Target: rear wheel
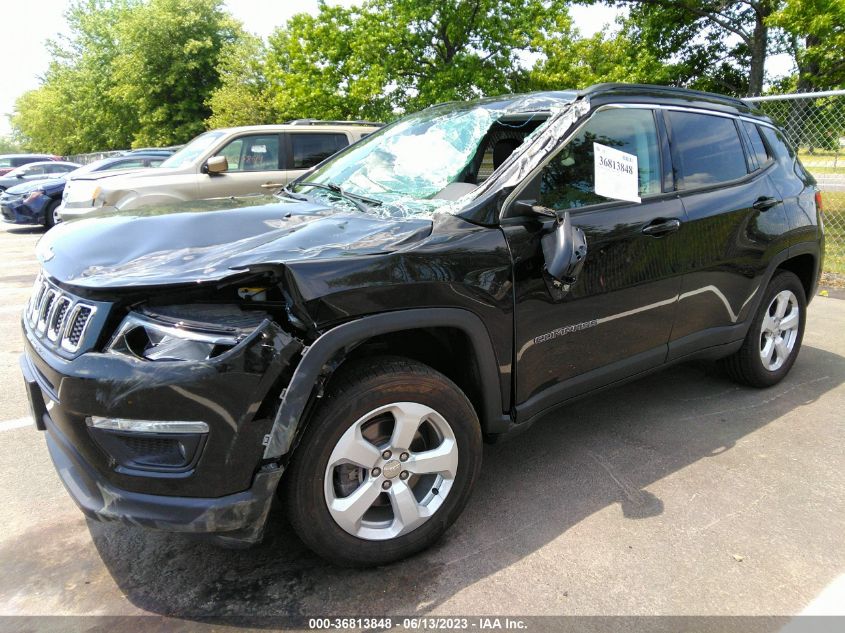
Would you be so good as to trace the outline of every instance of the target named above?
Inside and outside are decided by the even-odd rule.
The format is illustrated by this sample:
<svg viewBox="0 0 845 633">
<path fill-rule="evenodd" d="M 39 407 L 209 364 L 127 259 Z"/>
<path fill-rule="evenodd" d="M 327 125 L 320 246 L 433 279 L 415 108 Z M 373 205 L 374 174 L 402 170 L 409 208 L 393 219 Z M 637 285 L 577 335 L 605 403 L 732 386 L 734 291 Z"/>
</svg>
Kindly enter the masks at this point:
<svg viewBox="0 0 845 633">
<path fill-rule="evenodd" d="M 47 228 L 51 228 L 57 224 L 61 222 L 61 218 L 58 214 L 58 209 L 60 205 L 60 201 L 56 200 L 49 205 L 45 211 L 45 218 L 44 223 Z"/>
<path fill-rule="evenodd" d="M 480 469 L 482 444 L 479 422 L 466 396 L 446 377 L 427 366 L 407 359 L 382 357 L 354 363 L 334 379 L 297 448 L 287 474 L 284 493 L 291 524 L 308 547 L 335 563 L 357 566 L 369 566 L 390 563 L 420 551 L 438 539 L 464 508 Z"/>
<path fill-rule="evenodd" d="M 794 363 L 801 346 L 806 318 L 806 299 L 803 286 L 796 275 L 788 271 L 778 271 L 771 281 L 755 316 L 742 347 L 733 355 L 723 360 L 723 364 L 728 374 L 737 381 L 756 387 L 766 387 L 774 385 L 784 378 Z"/>
</svg>

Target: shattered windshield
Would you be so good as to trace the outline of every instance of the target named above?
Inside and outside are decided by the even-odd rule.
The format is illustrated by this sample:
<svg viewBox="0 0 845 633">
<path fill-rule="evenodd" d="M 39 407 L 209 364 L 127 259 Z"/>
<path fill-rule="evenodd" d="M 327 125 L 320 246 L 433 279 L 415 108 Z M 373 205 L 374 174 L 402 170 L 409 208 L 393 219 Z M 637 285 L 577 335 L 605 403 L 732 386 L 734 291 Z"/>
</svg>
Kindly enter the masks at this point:
<svg viewBox="0 0 845 633">
<path fill-rule="evenodd" d="M 454 207 L 456 201 L 468 195 L 544 121 L 546 117 L 526 116 L 507 124 L 503 119 L 507 113 L 500 102 L 488 104 L 447 105 L 428 109 L 406 118 L 367 137 L 364 141 L 325 164 L 293 187 L 295 191 L 335 204 L 349 205 L 351 197 L 370 197 L 370 211 L 381 215 L 400 216 L 428 215 L 441 208 Z M 308 187 L 309 183 L 321 184 L 323 188 Z"/>
</svg>

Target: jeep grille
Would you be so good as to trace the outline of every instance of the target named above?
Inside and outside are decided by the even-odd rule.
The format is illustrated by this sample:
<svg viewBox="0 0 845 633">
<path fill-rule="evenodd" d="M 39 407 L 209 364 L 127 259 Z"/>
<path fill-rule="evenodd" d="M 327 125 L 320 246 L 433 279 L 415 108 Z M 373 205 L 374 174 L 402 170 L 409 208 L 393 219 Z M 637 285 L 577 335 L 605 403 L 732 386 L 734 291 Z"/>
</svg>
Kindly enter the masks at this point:
<svg viewBox="0 0 845 633">
<path fill-rule="evenodd" d="M 71 354 L 79 350 L 85 338 L 92 317 L 96 311 L 96 306 L 84 302 L 49 282 L 43 275 L 39 275 L 35 283 L 32 295 L 24 313 L 25 320 L 35 336 L 48 342 L 52 347 L 59 348 Z"/>
</svg>

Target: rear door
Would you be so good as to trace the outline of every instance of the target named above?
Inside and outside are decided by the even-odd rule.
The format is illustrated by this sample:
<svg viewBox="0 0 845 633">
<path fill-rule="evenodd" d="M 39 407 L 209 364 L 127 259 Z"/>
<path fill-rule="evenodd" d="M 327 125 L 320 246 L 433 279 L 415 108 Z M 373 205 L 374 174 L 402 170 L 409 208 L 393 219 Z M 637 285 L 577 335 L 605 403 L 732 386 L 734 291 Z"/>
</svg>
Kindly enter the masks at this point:
<svg viewBox="0 0 845 633">
<path fill-rule="evenodd" d="M 689 230 L 683 232 L 681 245 L 683 253 L 684 275 L 677 316 L 670 343 L 670 358 L 677 358 L 702 348 L 718 345 L 742 338 L 742 324 L 749 316 L 755 295 L 760 289 L 768 262 L 778 248 L 777 241 L 786 231 L 782 201 L 769 176 L 773 162 L 758 158 L 741 120 L 736 117 L 705 112 L 664 110 L 670 140 L 678 193 L 685 208 Z"/>
<path fill-rule="evenodd" d="M 653 109 L 613 108 L 596 112 L 568 144 L 558 151 L 541 171 L 536 188 L 531 183 L 516 197 L 537 199 L 541 205 L 569 212 L 572 224 L 581 228 L 586 236 L 588 250 L 583 271 L 567 293 L 558 290 L 546 279 L 541 241 L 551 224 L 536 217 L 510 217 L 501 221 L 514 260 L 516 367 L 516 400 L 520 419 L 527 419 L 553 404 L 571 396 L 659 365 L 665 360 L 681 282 L 678 248 L 681 233 L 685 232 L 683 207 L 672 190 L 667 149 Z M 639 202 L 611 200 L 595 192 L 595 143 L 637 156 Z"/>
<path fill-rule="evenodd" d="M 324 132 L 292 131 L 285 134 L 288 146 L 288 167 L 285 177 L 285 185 L 321 162 L 349 145 L 350 141 L 348 134 L 344 132 Z"/>
<path fill-rule="evenodd" d="M 231 140 L 213 155 L 218 156 L 226 156 L 228 163 L 228 170 L 220 174 L 204 175 L 200 178 L 199 198 L 209 198 L 264 193 L 283 185 L 285 176 L 284 163 L 281 147 L 280 133 L 260 133 L 243 135 Z"/>
</svg>

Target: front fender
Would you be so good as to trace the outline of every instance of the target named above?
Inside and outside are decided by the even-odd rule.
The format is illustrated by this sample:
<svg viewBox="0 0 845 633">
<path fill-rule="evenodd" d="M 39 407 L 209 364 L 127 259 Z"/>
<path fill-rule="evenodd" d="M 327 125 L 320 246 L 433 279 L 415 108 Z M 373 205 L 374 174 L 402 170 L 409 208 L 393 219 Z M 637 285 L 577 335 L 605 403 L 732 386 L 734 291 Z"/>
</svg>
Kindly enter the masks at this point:
<svg viewBox="0 0 845 633">
<path fill-rule="evenodd" d="M 282 393 L 282 400 L 265 444 L 264 460 L 277 459 L 289 451 L 298 431 L 308 404 L 314 397 L 315 388 L 330 361 L 339 353 L 377 335 L 428 327 L 451 327 L 462 330 L 472 343 L 477 360 L 482 387 L 482 409 L 479 413 L 483 433 L 502 433 L 510 427 L 510 417 L 503 413 L 498 366 L 488 332 L 480 318 L 468 310 L 453 308 L 429 308 L 404 310 L 369 316 L 345 323 L 326 332 L 305 350 L 288 386 Z"/>
</svg>

